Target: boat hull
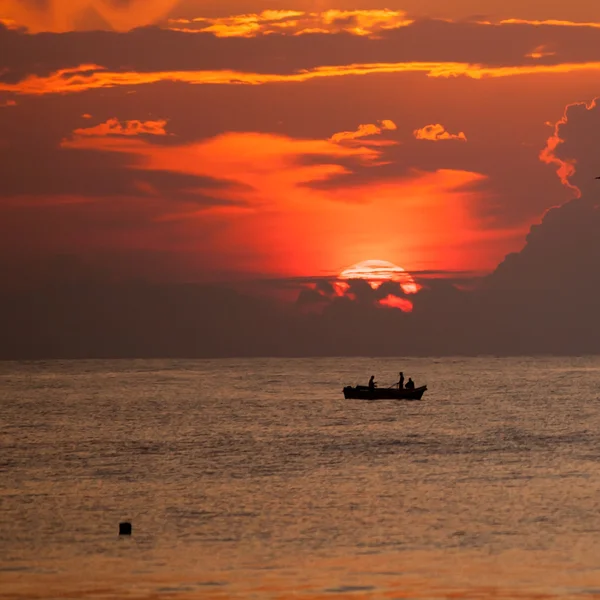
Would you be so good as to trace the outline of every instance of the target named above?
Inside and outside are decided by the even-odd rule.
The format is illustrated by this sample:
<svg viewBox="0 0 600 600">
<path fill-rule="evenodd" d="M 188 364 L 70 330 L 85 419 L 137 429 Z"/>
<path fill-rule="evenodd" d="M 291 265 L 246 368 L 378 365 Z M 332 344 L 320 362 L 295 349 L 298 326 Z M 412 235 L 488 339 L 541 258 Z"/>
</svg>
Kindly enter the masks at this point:
<svg viewBox="0 0 600 600">
<path fill-rule="evenodd" d="M 422 386 L 411 390 L 394 388 L 389 389 L 383 388 L 375 388 L 373 391 L 366 386 L 355 386 L 357 387 L 346 386 L 343 389 L 345 399 L 376 400 L 421 400 L 428 386 Z"/>
</svg>

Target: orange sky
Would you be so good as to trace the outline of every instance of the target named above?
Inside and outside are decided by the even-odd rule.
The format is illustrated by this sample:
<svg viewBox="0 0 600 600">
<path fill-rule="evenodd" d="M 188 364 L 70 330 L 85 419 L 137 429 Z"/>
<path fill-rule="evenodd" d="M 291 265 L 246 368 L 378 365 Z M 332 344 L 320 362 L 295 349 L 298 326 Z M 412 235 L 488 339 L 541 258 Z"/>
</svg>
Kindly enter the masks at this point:
<svg viewBox="0 0 600 600">
<path fill-rule="evenodd" d="M 52 0 L 42 3 L 31 0 L 0 0 L 0 10 L 4 15 L 37 30 L 64 31 L 79 28 L 97 27 L 101 23 L 122 30 L 149 24 L 163 18 L 196 18 L 204 16 L 226 16 L 274 10 L 324 11 L 329 10 L 380 10 L 384 8 L 405 11 L 414 15 L 458 19 L 477 16 L 505 19 L 515 18 L 534 20 L 556 19 L 578 21 L 595 21 L 598 17 L 596 4 L 591 0 L 574 0 L 568 3 L 543 0 L 488 0 L 483 10 L 480 0 L 455 0 L 451 3 L 438 0 L 393 0 L 383 3 L 378 0 L 337 0 L 291 0 L 284 2 L 280 0 L 132 0 L 116 3 L 109 0 Z"/>
<path fill-rule="evenodd" d="M 25 267 L 38 257 L 69 256 L 82 264 L 155 278 L 208 279 L 217 276 L 311 276 L 336 274 L 351 264 L 368 259 L 389 260 L 410 270 L 492 271 L 508 252 L 521 250 L 528 230 L 551 207 L 566 202 L 575 193 L 561 183 L 552 160 L 540 155 L 568 103 L 591 100 L 600 93 L 600 20 L 594 0 L 567 3 L 490 1 L 482 15 L 479 2 L 423 0 L 387 3 L 312 0 L 281 2 L 174 0 L 131 0 L 118 7 L 106 0 L 53 1 L 43 10 L 33 2 L 0 0 L 1 42 L 6 51 L 0 70 L 0 150 L 4 185 L 0 195 L 0 243 L 6 261 Z"/>
</svg>

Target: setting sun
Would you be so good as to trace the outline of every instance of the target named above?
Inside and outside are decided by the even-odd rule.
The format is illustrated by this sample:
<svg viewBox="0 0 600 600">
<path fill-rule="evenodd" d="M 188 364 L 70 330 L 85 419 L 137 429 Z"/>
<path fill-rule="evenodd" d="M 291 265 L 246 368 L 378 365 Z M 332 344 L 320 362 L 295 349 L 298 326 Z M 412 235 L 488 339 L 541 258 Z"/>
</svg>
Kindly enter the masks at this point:
<svg viewBox="0 0 600 600">
<path fill-rule="evenodd" d="M 365 279 L 373 289 L 378 289 L 384 282 L 389 281 L 398 282 L 404 293 L 409 294 L 413 294 L 419 292 L 419 287 L 415 282 L 411 275 L 402 268 L 388 261 L 376 260 L 366 260 L 347 268 L 339 274 L 340 279 Z"/>
<path fill-rule="evenodd" d="M 340 273 L 339 277 L 341 281 L 337 283 L 338 292 L 342 294 L 347 293 L 348 285 L 344 280 L 350 280 L 361 279 L 366 281 L 373 290 L 377 290 L 386 282 L 397 282 L 404 294 L 416 294 L 420 288 L 411 275 L 402 268 L 388 261 L 376 260 L 366 260 L 347 268 Z M 379 305 L 399 309 L 405 312 L 411 312 L 413 308 L 412 301 L 392 293 L 378 300 Z"/>
</svg>

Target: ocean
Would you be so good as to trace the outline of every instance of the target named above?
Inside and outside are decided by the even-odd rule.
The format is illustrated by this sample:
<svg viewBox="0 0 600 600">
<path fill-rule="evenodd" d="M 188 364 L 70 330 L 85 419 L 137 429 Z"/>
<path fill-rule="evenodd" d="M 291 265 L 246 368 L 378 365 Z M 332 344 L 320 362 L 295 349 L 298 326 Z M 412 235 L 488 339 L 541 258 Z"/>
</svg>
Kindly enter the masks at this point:
<svg viewBox="0 0 600 600">
<path fill-rule="evenodd" d="M 50 361 L 0 364 L 0 600 L 71 599 L 331 599 L 499 599 L 600 598 L 600 358 L 477 358 Z M 421 402 L 343 400 L 342 386 L 366 383 L 372 373 L 381 387 L 395 383 L 399 371 L 430 388 Z M 132 536 L 118 536 L 119 522 L 132 522 Z"/>
</svg>

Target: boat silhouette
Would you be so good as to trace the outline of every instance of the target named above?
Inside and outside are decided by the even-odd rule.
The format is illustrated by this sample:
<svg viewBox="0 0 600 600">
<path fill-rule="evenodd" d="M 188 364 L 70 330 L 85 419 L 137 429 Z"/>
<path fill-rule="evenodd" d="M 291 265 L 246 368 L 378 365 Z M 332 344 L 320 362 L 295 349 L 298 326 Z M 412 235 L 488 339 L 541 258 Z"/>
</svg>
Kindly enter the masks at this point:
<svg viewBox="0 0 600 600">
<path fill-rule="evenodd" d="M 427 389 L 426 385 L 411 389 L 385 388 L 381 388 L 357 385 L 356 387 L 348 386 L 344 387 L 343 391 L 345 399 L 378 400 L 421 400 L 423 395 Z"/>
</svg>

